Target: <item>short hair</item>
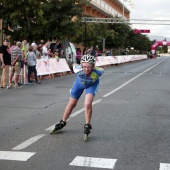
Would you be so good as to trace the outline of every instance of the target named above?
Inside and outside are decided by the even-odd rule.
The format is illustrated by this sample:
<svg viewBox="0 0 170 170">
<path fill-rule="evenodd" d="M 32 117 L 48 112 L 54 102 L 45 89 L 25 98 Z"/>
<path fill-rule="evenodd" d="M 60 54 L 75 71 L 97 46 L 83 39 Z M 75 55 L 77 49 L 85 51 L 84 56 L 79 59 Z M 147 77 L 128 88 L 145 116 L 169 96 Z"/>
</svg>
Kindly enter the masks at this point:
<svg viewBox="0 0 170 170">
<path fill-rule="evenodd" d="M 21 45 L 23 44 L 19 41 L 15 44 L 19 47 L 23 46 Z"/>
<path fill-rule="evenodd" d="M 29 46 L 28 51 L 33 51 L 33 47 L 31 46 Z"/>
<path fill-rule="evenodd" d="M 8 38 L 4 38 L 3 42 L 6 42 L 4 41 L 9 42 L 9 39 Z"/>
</svg>

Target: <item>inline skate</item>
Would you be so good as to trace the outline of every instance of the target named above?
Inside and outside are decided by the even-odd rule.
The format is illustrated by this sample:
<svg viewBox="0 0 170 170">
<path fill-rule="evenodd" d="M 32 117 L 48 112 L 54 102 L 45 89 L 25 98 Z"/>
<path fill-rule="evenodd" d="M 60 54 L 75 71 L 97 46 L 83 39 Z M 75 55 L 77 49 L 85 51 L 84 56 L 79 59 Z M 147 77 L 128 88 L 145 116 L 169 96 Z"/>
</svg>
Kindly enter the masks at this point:
<svg viewBox="0 0 170 170">
<path fill-rule="evenodd" d="M 65 126 L 66 126 L 66 122 L 62 120 L 56 124 L 54 128 L 54 129 L 51 130 L 50 134 L 54 134 L 59 131 Z"/>
<path fill-rule="evenodd" d="M 85 143 L 88 139 L 88 135 L 90 134 L 92 128 L 91 124 L 85 124 L 84 127 L 84 135 L 85 133 L 84 138 Z"/>
</svg>

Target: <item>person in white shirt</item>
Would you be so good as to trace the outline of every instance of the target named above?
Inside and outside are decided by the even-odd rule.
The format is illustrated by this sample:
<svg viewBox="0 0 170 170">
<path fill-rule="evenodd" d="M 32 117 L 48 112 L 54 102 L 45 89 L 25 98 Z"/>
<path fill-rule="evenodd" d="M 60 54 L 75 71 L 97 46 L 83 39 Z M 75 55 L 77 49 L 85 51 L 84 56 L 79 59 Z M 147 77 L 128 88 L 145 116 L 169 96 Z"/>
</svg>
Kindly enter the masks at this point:
<svg viewBox="0 0 170 170">
<path fill-rule="evenodd" d="M 48 45 L 48 42 L 43 42 L 42 53 L 43 54 L 42 59 L 48 59 L 48 47 L 47 49 Z"/>
</svg>

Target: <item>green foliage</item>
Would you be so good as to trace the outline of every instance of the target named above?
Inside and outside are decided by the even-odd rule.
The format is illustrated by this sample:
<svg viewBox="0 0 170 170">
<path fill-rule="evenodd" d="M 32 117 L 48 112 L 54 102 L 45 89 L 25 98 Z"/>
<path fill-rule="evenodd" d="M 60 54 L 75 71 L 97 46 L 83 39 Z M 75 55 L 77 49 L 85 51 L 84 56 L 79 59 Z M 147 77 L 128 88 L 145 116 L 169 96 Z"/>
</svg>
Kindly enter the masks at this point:
<svg viewBox="0 0 170 170">
<path fill-rule="evenodd" d="M 12 39 L 19 40 L 25 38 L 29 41 L 44 39 L 52 39 L 58 37 L 71 36 L 75 34 L 78 26 L 76 22 L 72 21 L 73 17 L 77 17 L 77 22 L 78 22 L 81 17 L 82 13 L 82 5 L 88 1 L 82 0 L 80 5 L 76 0 L 16 0 L 18 1 L 10 0 L 0 0 L 0 6 L 2 10 L 0 10 L 0 15 L 6 23 L 5 27 L 3 27 L 4 33 L 11 36 Z"/>
<path fill-rule="evenodd" d="M 76 30 L 78 29 L 78 22 L 80 22 L 80 19 L 82 15 L 82 9 L 81 4 L 79 4 L 75 3 L 75 0 L 64 0 L 60 1 L 52 0 L 48 2 L 50 3 L 46 3 L 44 6 L 45 15 L 48 22 L 48 23 L 44 28 L 45 34 L 47 39 L 51 39 L 60 38 L 67 36 L 72 36 L 76 34 Z M 74 19 L 74 18 L 76 18 L 76 23 Z"/>
</svg>

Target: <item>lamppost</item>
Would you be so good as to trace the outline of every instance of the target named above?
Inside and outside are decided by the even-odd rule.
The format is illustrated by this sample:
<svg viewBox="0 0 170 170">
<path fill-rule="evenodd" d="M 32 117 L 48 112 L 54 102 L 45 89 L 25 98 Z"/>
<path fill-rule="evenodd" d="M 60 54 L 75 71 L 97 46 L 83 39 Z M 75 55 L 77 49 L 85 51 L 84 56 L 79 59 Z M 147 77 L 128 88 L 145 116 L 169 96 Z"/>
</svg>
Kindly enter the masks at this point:
<svg viewBox="0 0 170 170">
<path fill-rule="evenodd" d="M 0 19 L 0 46 L 2 44 L 3 40 L 3 36 L 2 23 L 2 19 Z"/>
<path fill-rule="evenodd" d="M 124 4 L 125 0 L 123 3 L 123 20 L 124 18 Z"/>
<path fill-rule="evenodd" d="M 85 19 L 85 43 L 84 41 L 85 45 L 84 43 L 85 47 L 85 55 L 86 53 L 86 37 L 87 31 L 86 24 L 87 26 L 86 21 Z"/>
</svg>

